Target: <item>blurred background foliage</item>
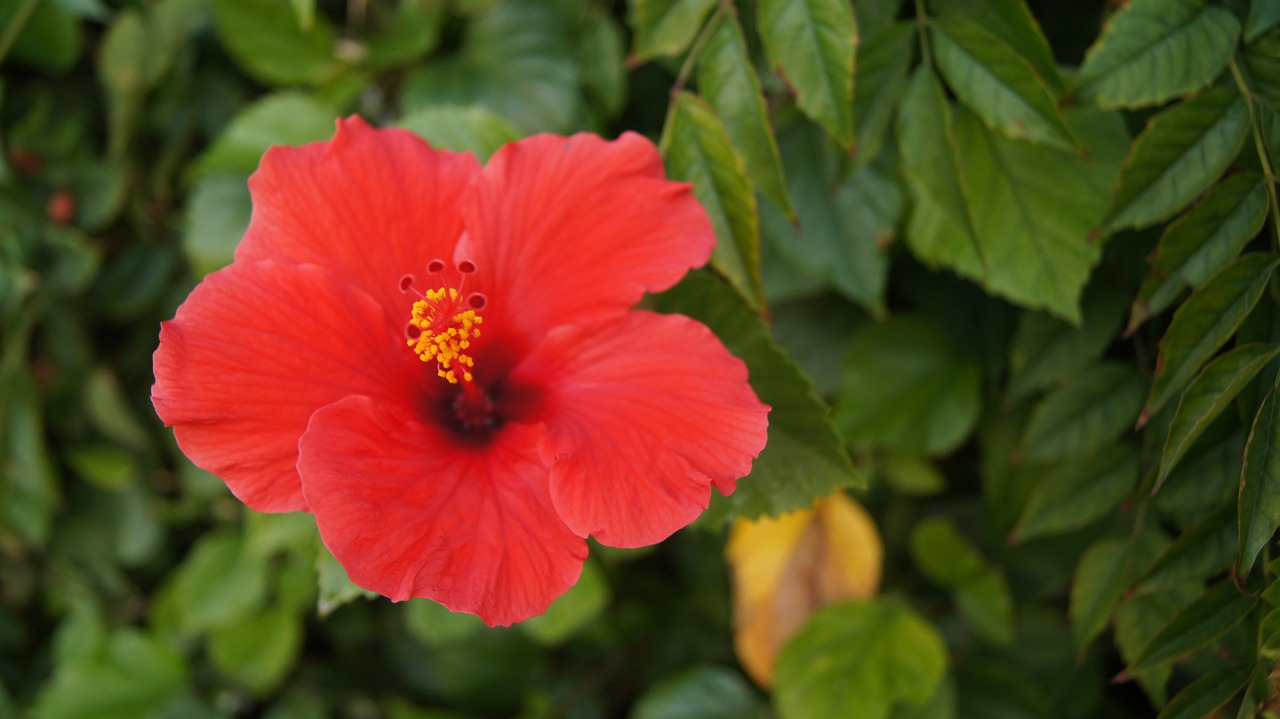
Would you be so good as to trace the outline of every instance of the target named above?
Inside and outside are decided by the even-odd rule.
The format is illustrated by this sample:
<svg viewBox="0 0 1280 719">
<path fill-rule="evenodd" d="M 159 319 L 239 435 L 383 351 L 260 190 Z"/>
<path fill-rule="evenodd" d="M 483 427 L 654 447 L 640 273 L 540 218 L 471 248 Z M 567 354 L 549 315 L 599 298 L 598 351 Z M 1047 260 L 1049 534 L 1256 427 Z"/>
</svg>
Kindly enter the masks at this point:
<svg viewBox="0 0 1280 719">
<path fill-rule="evenodd" d="M 595 717 L 972 718 L 1275 716 L 1280 709 L 1280 588 L 1272 538 L 1280 519 L 1280 295 L 1273 279 L 1280 228 L 1274 168 L 1280 156 L 1280 3 L 1270 0 L 852 0 L 0 0 L 0 719 Z M 706 321 L 749 366 L 754 387 L 772 409 L 769 445 L 731 499 L 717 500 L 697 526 L 652 549 L 595 549 L 580 582 L 542 617 L 501 630 L 419 599 L 395 606 L 355 588 L 319 543 L 309 516 L 252 514 L 180 454 L 147 401 L 158 328 L 201 276 L 228 263 L 251 213 L 245 181 L 268 146 L 328 139 L 335 117 L 354 114 L 484 158 L 503 143 L 534 132 L 642 132 L 660 143 L 671 177 L 692 182 L 720 236 L 712 266 L 651 303 Z"/>
</svg>

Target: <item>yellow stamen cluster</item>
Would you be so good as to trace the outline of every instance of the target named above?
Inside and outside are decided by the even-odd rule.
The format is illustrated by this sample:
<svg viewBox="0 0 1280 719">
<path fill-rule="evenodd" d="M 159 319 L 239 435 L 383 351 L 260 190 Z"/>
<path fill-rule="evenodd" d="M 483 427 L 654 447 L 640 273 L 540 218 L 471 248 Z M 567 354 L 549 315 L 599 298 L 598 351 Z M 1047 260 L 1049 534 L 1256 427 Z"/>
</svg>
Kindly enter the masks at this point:
<svg viewBox="0 0 1280 719">
<path fill-rule="evenodd" d="M 473 380 L 474 359 L 466 353 L 472 340 L 479 337 L 483 318 L 473 309 L 460 310 L 458 303 L 460 293 L 455 289 L 436 289 L 425 292 L 425 298 L 414 303 L 410 324 L 422 332 L 417 338 L 408 340 L 408 344 L 423 362 L 437 362 L 438 375 L 454 385 L 461 379 L 468 382 Z"/>
</svg>

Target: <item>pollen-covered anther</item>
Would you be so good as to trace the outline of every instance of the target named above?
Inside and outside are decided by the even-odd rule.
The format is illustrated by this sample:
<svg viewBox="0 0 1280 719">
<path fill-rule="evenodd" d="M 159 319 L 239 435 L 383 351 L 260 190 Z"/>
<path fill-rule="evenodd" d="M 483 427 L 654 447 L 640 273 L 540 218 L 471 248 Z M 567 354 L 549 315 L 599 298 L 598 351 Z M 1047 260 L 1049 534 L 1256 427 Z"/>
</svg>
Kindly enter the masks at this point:
<svg viewBox="0 0 1280 719">
<path fill-rule="evenodd" d="M 455 288 L 426 290 L 422 299 L 414 303 L 408 327 L 408 344 L 423 362 L 436 362 L 437 375 L 452 384 L 473 381 L 474 358 L 467 353 L 474 339 L 479 337 L 483 318 L 473 304 Z M 419 333 L 415 338 L 411 333 L 415 328 Z"/>
</svg>

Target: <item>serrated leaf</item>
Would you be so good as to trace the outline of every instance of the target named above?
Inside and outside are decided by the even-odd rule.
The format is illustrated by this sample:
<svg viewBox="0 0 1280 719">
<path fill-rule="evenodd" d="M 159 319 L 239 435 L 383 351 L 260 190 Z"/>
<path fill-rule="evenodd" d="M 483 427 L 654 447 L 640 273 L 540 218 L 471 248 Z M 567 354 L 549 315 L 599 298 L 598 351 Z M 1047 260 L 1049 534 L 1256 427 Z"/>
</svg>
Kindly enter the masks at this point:
<svg viewBox="0 0 1280 719">
<path fill-rule="evenodd" d="M 1134 488 L 1139 477 L 1139 453 L 1132 447 L 1122 443 L 1105 448 L 1092 456 L 1048 468 L 1041 476 L 1011 534 L 1011 541 L 1020 542 L 1079 529 L 1111 513 Z"/>
<path fill-rule="evenodd" d="M 1132 672 L 1142 671 L 1163 661 L 1203 647 L 1221 636 L 1245 618 L 1252 610 L 1256 603 L 1256 599 L 1239 591 L 1231 581 L 1226 581 L 1208 590 L 1180 613 L 1156 635 L 1130 664 L 1128 670 Z"/>
<path fill-rule="evenodd" d="M 459 152 L 471 152 L 482 162 L 504 144 L 517 140 L 521 137 L 521 132 L 501 116 L 481 106 L 443 106 L 426 108 L 407 114 L 396 125 L 411 131 L 428 141 L 434 147 Z"/>
<path fill-rule="evenodd" d="M 1274 385 L 1264 398 L 1255 418 L 1245 445 L 1244 463 L 1241 475 L 1238 507 L 1239 517 L 1239 542 L 1235 570 L 1243 577 L 1250 573 L 1258 555 L 1270 540 L 1280 523 L 1280 399 Z"/>
<path fill-rule="evenodd" d="M 194 173 L 201 174 L 218 171 L 248 174 L 257 168 L 263 155 L 269 147 L 276 145 L 296 146 L 328 139 L 334 134 L 336 114 L 325 105 L 300 92 L 286 91 L 265 96 L 240 110 L 227 127 L 214 141 L 210 148 L 200 155 L 193 163 Z"/>
<path fill-rule="evenodd" d="M 1146 591 L 1164 589 L 1177 584 L 1200 581 L 1227 568 L 1236 552 L 1237 542 L 1237 528 L 1235 506 L 1224 505 L 1176 539 L 1145 572 L 1137 586 L 1137 591 Z"/>
<path fill-rule="evenodd" d="M 1104 223 L 1109 232 L 1129 227 L 1140 228 L 1168 218 L 1192 201 L 1225 170 L 1240 150 L 1248 131 L 1248 113 L 1244 103 L 1233 88 L 1223 87 L 1205 93 L 1194 99 L 1176 104 L 1153 117 L 1135 141 L 1113 192 L 1113 198 Z"/>
<path fill-rule="evenodd" d="M 637 62 L 661 56 L 674 56 L 684 52 L 700 29 L 707 14 L 716 4 L 716 0 L 628 0 L 629 18 L 634 35 L 633 54 Z"/>
<path fill-rule="evenodd" d="M 799 109 L 817 122 L 843 147 L 850 148 L 853 142 L 853 85 L 857 26 L 851 6 L 844 0 L 760 0 L 758 7 L 758 30 L 771 66 L 795 89 Z"/>
<path fill-rule="evenodd" d="M 1080 370 L 1098 358 L 1118 333 L 1122 319 L 1123 297 L 1107 286 L 1096 285 L 1086 290 L 1081 302 L 1081 321 L 1077 328 L 1045 312 L 1023 311 L 1009 349 L 1007 394 L 1010 401 L 1018 401 Z"/>
<path fill-rule="evenodd" d="M 790 641 L 781 655 L 775 696 L 782 719 L 829 719 L 833 717 L 858 717 L 862 719 L 886 719 L 894 706 L 903 703 L 918 704 L 930 698 L 941 679 L 946 665 L 946 648 L 935 629 L 908 607 L 890 599 L 872 602 L 839 604 L 818 612 Z"/>
<path fill-rule="evenodd" d="M 856 93 L 854 99 L 855 137 L 855 163 L 865 164 L 879 156 L 886 142 L 899 102 L 905 90 L 914 54 L 916 33 L 910 22 L 896 22 L 862 40 L 857 48 L 855 78 Z"/>
<path fill-rule="evenodd" d="M 746 300 L 755 308 L 761 308 L 764 302 L 759 269 L 759 221 L 756 200 L 741 160 L 735 151 L 723 125 L 703 100 L 687 93 L 680 93 L 675 99 L 660 144 L 670 178 L 692 183 L 695 196 L 707 210 L 717 235 L 717 243 L 711 259 L 712 266 L 725 275 Z"/>
<path fill-rule="evenodd" d="M 1134 108 L 1158 103 L 1207 86 L 1223 68 L 1233 52 L 1240 33 L 1239 23 L 1227 8 L 1206 5 L 1202 0 L 1132 0 L 1110 17 L 1101 36 L 1088 51 L 1075 81 L 1077 99 L 1107 108 Z"/>
<path fill-rule="evenodd" d="M 724 124 L 725 129 L 734 146 L 742 158 L 749 176 L 756 189 L 790 217 L 795 214 L 786 190 L 779 150 L 767 116 L 760 81 L 756 74 L 735 13 L 729 11 L 719 23 L 709 38 L 698 60 L 698 84 L 700 93 Z"/>
<path fill-rule="evenodd" d="M 971 434 L 981 408 L 980 371 L 975 361 L 958 350 L 942 330 L 925 318 L 901 315 L 881 324 L 869 324 L 856 334 L 847 353 L 845 373 L 833 420 L 849 444 L 856 448 L 878 446 L 937 455 L 951 452 Z"/>
<path fill-rule="evenodd" d="M 309 29 L 302 29 L 289 5 L 271 0 L 213 0 L 215 27 L 221 44 L 236 62 L 252 77 L 269 85 L 318 84 L 336 72 L 337 66 L 333 53 L 335 38 L 334 31 L 323 17 L 318 17 Z"/>
<path fill-rule="evenodd" d="M 1210 362 L 1183 393 L 1171 422 L 1161 458 L 1156 484 L 1158 490 L 1173 468 L 1208 426 L 1230 405 L 1237 395 L 1280 351 L 1280 345 L 1250 343 L 1236 348 Z"/>
<path fill-rule="evenodd" d="M 1082 652 L 1088 645 L 1107 625 L 1124 591 L 1142 568 L 1149 565 L 1167 543 L 1159 534 L 1147 531 L 1131 539 L 1107 538 L 1097 541 L 1082 554 L 1074 574 L 1071 586 L 1068 611 L 1072 626 L 1072 634 L 1077 651 Z"/>
<path fill-rule="evenodd" d="M 1120 436 L 1131 426 L 1141 407 L 1143 399 L 1143 387 L 1135 369 L 1127 363 L 1107 362 L 1081 372 L 1044 397 L 1033 410 L 1022 442 L 1021 453 L 1026 460 L 1037 462 L 1051 462 L 1088 455 Z"/>
<path fill-rule="evenodd" d="M 939 18 L 950 19 L 955 18 L 968 20 L 978 25 L 997 38 L 1030 64 L 1039 78 L 1043 80 L 1056 98 L 1064 92 L 1064 85 L 1051 49 L 1036 20 L 1025 3 L 1020 0 L 936 0 L 933 4 L 935 12 Z"/>
<path fill-rule="evenodd" d="M 1193 208 L 1168 226 L 1151 258 L 1152 272 L 1144 281 L 1133 304 L 1126 333 L 1131 334 L 1142 322 L 1172 305 L 1187 287 L 1197 288 L 1222 265 L 1234 258 L 1261 229 L 1267 213 L 1268 202 L 1265 182 L 1260 174 L 1243 173 L 1231 177 L 1214 187 L 1208 196 Z"/>
<path fill-rule="evenodd" d="M 1253 665 L 1242 664 L 1224 667 L 1208 673 L 1197 679 L 1172 698 L 1160 713 L 1156 719 L 1199 719 L 1214 715 L 1216 710 L 1238 693 L 1247 683 L 1253 671 Z"/>
<path fill-rule="evenodd" d="M 752 473 L 739 481 L 737 490 L 727 498 L 713 492 L 712 504 L 699 521 L 708 526 L 717 526 L 736 515 L 751 518 L 810 507 L 817 498 L 828 496 L 838 489 L 862 484 L 863 480 L 853 469 L 828 416 L 827 406 L 814 393 L 812 383 L 773 341 L 768 328 L 729 286 L 703 273 L 693 273 L 674 289 L 655 298 L 659 311 L 680 311 L 708 325 L 735 355 L 747 362 L 751 384 L 762 401 L 770 406 L 768 443 L 752 466 Z"/>
<path fill-rule="evenodd" d="M 1179 393 L 1199 370 L 1238 329 L 1261 296 L 1273 271 L 1280 260 L 1270 253 L 1252 253 L 1240 257 L 1217 272 L 1178 309 L 1160 343 L 1160 352 L 1156 372 L 1147 401 L 1139 418 L 1139 425 L 1144 424 L 1170 400 Z"/>
<path fill-rule="evenodd" d="M 1030 63 L 977 23 L 958 19 L 938 19 L 929 24 L 938 69 L 961 101 L 980 116 L 988 126 L 1013 139 L 1026 139 L 1074 150 L 1077 144 L 1058 110 L 1051 90 L 1038 75 Z"/>
</svg>

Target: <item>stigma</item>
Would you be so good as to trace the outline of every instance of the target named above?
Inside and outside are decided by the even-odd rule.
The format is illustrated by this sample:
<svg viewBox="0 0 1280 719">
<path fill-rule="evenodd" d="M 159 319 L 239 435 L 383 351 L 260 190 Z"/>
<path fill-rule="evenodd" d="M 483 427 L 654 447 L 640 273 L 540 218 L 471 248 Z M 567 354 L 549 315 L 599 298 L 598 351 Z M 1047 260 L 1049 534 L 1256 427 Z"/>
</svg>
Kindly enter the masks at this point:
<svg viewBox="0 0 1280 719">
<path fill-rule="evenodd" d="M 473 341 L 480 337 L 483 318 L 480 313 L 487 301 L 480 293 L 463 294 L 463 281 L 457 287 L 440 287 L 425 291 L 412 307 L 410 320 L 406 328 L 407 343 L 423 362 L 435 363 L 438 376 L 453 384 L 473 382 L 475 361 L 469 351 Z M 457 263 L 457 270 L 464 278 L 476 269 L 469 260 Z M 426 268 L 444 280 L 442 260 L 432 260 Z M 413 278 L 407 276 L 400 281 L 402 291 L 418 293 L 413 287 Z"/>
</svg>

